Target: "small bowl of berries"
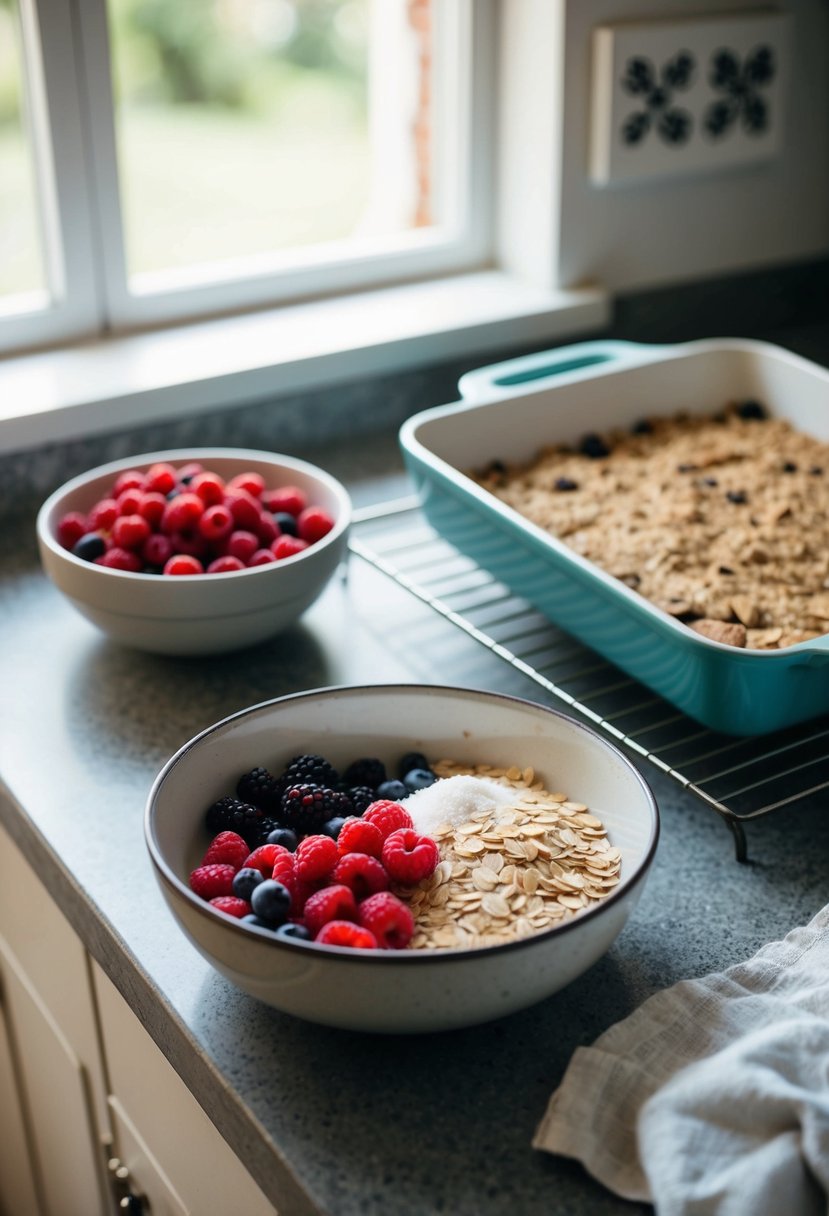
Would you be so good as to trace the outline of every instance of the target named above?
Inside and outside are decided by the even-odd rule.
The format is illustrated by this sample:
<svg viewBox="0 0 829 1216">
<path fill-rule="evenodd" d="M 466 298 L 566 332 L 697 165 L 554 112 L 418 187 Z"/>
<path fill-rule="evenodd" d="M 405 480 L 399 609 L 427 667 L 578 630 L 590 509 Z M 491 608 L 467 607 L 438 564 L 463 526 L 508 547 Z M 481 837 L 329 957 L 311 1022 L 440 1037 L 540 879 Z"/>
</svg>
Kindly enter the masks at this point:
<svg viewBox="0 0 829 1216">
<path fill-rule="evenodd" d="M 36 524 L 41 561 L 47 575 L 83 616 L 117 641 L 142 650 L 175 655 L 193 655 L 226 652 L 265 641 L 291 625 L 318 597 L 344 557 L 351 514 L 350 499 L 344 487 L 327 472 L 305 461 L 257 450 L 213 448 L 150 453 L 100 466 L 64 484 L 41 505 Z"/>
<path fill-rule="evenodd" d="M 165 764 L 149 793 L 144 834 L 160 890 L 186 936 L 211 965 L 240 989 L 278 1009 L 316 1023 L 379 1033 L 431 1032 L 485 1022 L 543 1000 L 579 976 L 610 948 L 637 903 L 657 845 L 659 813 L 641 773 L 609 741 L 557 711 L 518 698 L 485 691 L 421 685 L 332 687 L 285 696 L 236 713 L 196 736 Z"/>
</svg>

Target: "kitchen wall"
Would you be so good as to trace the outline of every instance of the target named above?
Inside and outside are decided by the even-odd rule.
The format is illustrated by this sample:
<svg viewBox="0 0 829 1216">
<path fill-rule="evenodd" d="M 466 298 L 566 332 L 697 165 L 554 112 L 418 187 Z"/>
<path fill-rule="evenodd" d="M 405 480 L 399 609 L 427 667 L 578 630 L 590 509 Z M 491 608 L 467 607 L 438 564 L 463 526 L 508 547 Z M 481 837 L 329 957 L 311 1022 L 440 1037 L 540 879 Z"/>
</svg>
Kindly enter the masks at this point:
<svg viewBox="0 0 829 1216">
<path fill-rule="evenodd" d="M 785 113 L 784 145 L 781 155 L 770 163 L 716 173 L 600 188 L 590 182 L 587 166 L 591 76 L 591 31 L 600 23 L 756 11 L 764 6 L 746 0 L 711 1 L 653 0 L 650 4 L 625 0 L 566 0 L 564 31 L 564 82 L 565 125 L 562 149 L 562 191 L 560 217 L 562 285 L 571 286 L 596 282 L 615 292 L 811 258 L 829 252 L 829 3 L 825 0 L 784 0 L 772 8 L 791 14 L 793 39 Z"/>
</svg>

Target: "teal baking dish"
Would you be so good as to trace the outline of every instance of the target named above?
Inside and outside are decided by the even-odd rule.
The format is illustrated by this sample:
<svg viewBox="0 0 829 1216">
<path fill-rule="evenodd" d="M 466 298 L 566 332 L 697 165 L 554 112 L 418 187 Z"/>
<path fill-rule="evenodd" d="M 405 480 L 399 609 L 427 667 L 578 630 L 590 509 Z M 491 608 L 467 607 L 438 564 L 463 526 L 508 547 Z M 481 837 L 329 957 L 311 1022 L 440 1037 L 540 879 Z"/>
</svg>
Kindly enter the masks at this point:
<svg viewBox="0 0 829 1216">
<path fill-rule="evenodd" d="M 617 341 L 582 343 L 482 368 L 460 379 L 460 401 L 425 410 L 406 421 L 400 431 L 400 447 L 429 521 L 452 543 L 556 624 L 712 730 L 744 736 L 765 734 L 829 712 L 829 635 L 776 650 L 747 650 L 728 646 L 695 633 L 478 486 L 465 471 L 496 461 L 528 461 L 544 443 L 573 443 L 586 432 L 630 425 L 645 416 L 714 413 L 730 400 L 755 399 L 802 431 L 829 442 L 829 370 L 769 343 L 740 340 L 707 340 L 673 345 L 646 345 Z"/>
</svg>

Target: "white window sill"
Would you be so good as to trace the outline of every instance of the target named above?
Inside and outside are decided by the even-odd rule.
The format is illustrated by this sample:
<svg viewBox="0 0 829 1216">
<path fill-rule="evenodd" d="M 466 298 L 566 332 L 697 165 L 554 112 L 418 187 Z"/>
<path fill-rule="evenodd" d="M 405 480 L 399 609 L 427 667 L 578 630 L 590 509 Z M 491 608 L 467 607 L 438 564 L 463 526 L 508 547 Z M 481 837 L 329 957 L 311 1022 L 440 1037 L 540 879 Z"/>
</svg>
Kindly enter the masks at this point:
<svg viewBox="0 0 829 1216">
<path fill-rule="evenodd" d="M 493 349 L 559 340 L 606 326 L 611 315 L 607 294 L 596 288 L 554 292 L 529 285 L 498 271 L 484 271 L 426 283 L 413 284 L 150 332 L 138 333 L 0 361 L 0 452 L 10 452 L 199 412 L 245 404 L 354 379 L 480 354 L 484 364 Z"/>
</svg>

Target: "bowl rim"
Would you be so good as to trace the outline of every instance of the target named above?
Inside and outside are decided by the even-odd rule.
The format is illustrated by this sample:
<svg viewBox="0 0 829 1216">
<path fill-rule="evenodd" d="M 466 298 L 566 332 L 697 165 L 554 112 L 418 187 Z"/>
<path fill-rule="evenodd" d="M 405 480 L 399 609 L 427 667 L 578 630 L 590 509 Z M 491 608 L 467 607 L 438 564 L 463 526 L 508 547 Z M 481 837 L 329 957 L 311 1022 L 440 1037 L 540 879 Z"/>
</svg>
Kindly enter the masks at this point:
<svg viewBox="0 0 829 1216">
<path fill-rule="evenodd" d="M 323 686 L 271 698 L 234 712 L 205 728 L 181 746 L 166 762 L 154 780 L 146 801 L 144 819 L 145 842 L 157 876 L 197 913 L 215 924 L 217 920 L 232 932 L 240 934 L 244 940 L 251 940 L 251 935 L 271 948 L 321 956 L 329 956 L 372 965 L 388 965 L 394 961 L 406 966 L 421 966 L 436 962 L 470 962 L 506 952 L 527 949 L 553 936 L 559 937 L 598 917 L 609 907 L 627 897 L 644 881 L 653 860 L 660 835 L 660 816 L 656 800 L 649 784 L 636 766 L 612 741 L 605 739 L 589 726 L 556 708 L 515 695 L 491 690 L 451 685 L 395 682 Z M 217 729 L 276 705 L 338 692 L 376 691 L 405 693 L 414 689 L 457 694 L 520 705 L 564 721 L 596 742 L 628 770 L 643 793 L 650 822 L 647 845 L 629 880 L 613 890 L 597 904 L 584 910 L 572 919 L 527 936 L 495 945 L 467 949 L 450 947 L 425 950 L 387 950 L 363 949 L 279 938 L 271 931 L 240 923 L 238 919 L 209 906 L 178 877 L 162 855 L 154 835 L 154 806 L 157 794 L 169 773 L 207 736 Z"/>
<path fill-rule="evenodd" d="M 124 571 L 94 564 L 79 558 L 60 544 L 48 525 L 48 519 L 63 498 L 98 478 L 157 463 L 189 460 L 236 459 L 266 462 L 285 469 L 302 473 L 323 483 L 338 501 L 337 517 L 331 531 L 307 549 L 275 562 L 240 570 L 179 576 L 185 579 L 199 579 L 200 586 L 205 581 L 237 579 L 298 564 L 338 543 L 350 527 L 353 509 L 349 493 L 340 481 L 321 467 L 303 459 L 259 449 L 226 447 L 222 446 L 169 449 L 145 453 L 104 463 L 71 478 L 53 491 L 40 506 L 36 519 L 36 533 L 39 540 L 53 555 L 79 569 L 95 571 L 103 576 L 125 577 L 147 583 L 157 583 L 159 576 L 142 572 Z"/>
</svg>

